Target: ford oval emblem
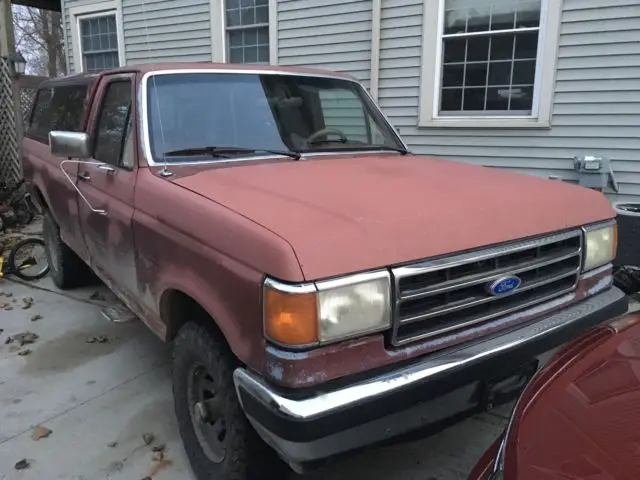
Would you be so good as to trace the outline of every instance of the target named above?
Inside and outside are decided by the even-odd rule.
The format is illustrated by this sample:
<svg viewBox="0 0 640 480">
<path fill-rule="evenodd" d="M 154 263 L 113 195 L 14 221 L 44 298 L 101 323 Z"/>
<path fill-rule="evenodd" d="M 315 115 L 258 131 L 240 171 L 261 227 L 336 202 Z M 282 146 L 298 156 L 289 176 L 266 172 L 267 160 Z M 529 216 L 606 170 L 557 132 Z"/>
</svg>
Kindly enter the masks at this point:
<svg viewBox="0 0 640 480">
<path fill-rule="evenodd" d="M 491 283 L 487 285 L 487 289 L 490 294 L 494 296 L 500 296 L 515 292 L 520 286 L 522 282 L 520 278 L 516 276 L 506 276 L 498 279 Z"/>
</svg>

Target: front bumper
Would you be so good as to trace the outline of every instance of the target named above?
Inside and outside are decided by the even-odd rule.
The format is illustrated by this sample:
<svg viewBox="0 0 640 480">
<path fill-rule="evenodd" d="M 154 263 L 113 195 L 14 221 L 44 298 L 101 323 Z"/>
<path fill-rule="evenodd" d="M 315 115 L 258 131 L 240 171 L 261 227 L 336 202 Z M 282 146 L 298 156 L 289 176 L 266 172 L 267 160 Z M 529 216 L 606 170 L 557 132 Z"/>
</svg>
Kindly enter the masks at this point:
<svg viewBox="0 0 640 480">
<path fill-rule="evenodd" d="M 543 360 L 547 352 L 565 343 L 588 329 L 625 313 L 628 305 L 626 296 L 616 287 L 589 299 L 517 329 L 467 345 L 442 351 L 414 362 L 336 387 L 288 390 L 280 390 L 245 368 L 235 369 L 234 380 L 238 396 L 246 415 L 263 439 L 291 464 L 298 465 L 314 462 L 382 441 L 418 429 L 437 426 L 501 402 L 486 394 L 489 386 L 510 381 L 523 373 L 536 358 Z"/>
</svg>

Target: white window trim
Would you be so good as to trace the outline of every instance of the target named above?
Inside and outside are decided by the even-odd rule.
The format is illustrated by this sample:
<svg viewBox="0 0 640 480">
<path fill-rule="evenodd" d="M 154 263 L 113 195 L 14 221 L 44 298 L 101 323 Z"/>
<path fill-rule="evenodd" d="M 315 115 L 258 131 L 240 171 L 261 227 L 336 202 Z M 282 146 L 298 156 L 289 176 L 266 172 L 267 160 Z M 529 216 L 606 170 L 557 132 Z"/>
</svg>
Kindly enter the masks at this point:
<svg viewBox="0 0 640 480">
<path fill-rule="evenodd" d="M 122 14 L 122 0 L 113 0 L 74 7 L 68 10 L 70 18 L 72 46 L 74 69 L 76 73 L 84 71 L 84 64 L 82 54 L 80 30 L 79 23 L 81 19 L 93 18 L 115 14 L 116 20 L 118 47 L 119 66 L 124 66 L 126 62 L 124 43 L 123 23 Z"/>
<path fill-rule="evenodd" d="M 224 63 L 228 61 L 227 56 L 227 42 L 226 27 L 225 0 L 210 0 L 211 35 L 212 47 L 212 61 Z M 278 61 L 278 42 L 277 19 L 277 0 L 269 0 L 269 55 L 270 65 L 277 65 Z"/>
<path fill-rule="evenodd" d="M 489 128 L 550 128 L 551 118 L 562 10 L 562 0 L 542 0 L 541 20 L 533 104 L 533 115 L 526 116 L 439 116 L 439 107 L 442 52 L 442 42 L 441 38 L 444 26 L 444 8 L 445 0 L 425 0 L 423 16 L 422 60 L 418 127 Z"/>
</svg>

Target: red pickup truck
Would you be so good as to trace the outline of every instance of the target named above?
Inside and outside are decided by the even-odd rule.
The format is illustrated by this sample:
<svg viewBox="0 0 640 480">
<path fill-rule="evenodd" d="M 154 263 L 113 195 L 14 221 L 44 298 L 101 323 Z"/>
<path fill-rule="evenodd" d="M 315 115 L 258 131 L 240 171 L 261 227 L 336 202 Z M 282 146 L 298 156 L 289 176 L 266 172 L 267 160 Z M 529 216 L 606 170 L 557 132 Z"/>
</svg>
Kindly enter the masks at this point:
<svg viewBox="0 0 640 480">
<path fill-rule="evenodd" d="M 46 81 L 39 90 L 23 147 L 24 176 L 45 210 L 44 233 L 53 279 L 60 289 L 82 285 L 90 268 L 159 337 L 174 344 L 173 376 L 176 414 L 187 453 L 197 478 L 241 479 L 276 478 L 277 455 L 300 472 L 344 453 L 425 427 L 431 429 L 513 398 L 535 372 L 543 355 L 586 330 L 626 312 L 627 298 L 611 284 L 616 244 L 615 213 L 602 194 L 575 186 L 411 153 L 363 87 L 347 75 L 314 70 L 196 63 L 140 66 Z"/>
</svg>

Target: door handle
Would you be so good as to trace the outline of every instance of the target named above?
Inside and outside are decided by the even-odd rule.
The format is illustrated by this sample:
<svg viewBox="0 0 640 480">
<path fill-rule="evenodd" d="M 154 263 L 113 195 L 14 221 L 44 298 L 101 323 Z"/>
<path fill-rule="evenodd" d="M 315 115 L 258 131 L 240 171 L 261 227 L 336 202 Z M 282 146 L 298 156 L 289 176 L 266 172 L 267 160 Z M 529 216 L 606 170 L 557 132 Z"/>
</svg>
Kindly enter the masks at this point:
<svg viewBox="0 0 640 480">
<path fill-rule="evenodd" d="M 91 177 L 89 173 L 85 171 L 85 172 L 80 173 L 78 176 L 81 180 L 88 181 L 92 178 Z"/>
<path fill-rule="evenodd" d="M 105 164 L 103 164 L 98 166 L 98 169 L 106 173 L 107 174 L 114 174 L 115 172 L 115 168 Z"/>
</svg>

